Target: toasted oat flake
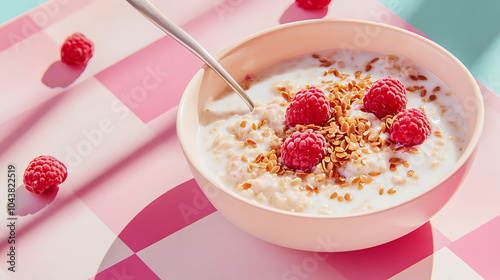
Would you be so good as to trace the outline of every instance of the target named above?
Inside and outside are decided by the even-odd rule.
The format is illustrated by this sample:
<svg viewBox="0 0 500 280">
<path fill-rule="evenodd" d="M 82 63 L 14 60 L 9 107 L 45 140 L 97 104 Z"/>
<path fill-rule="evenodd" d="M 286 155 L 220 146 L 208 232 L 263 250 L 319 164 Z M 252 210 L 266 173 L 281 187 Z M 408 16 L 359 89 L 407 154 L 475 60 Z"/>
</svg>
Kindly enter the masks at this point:
<svg viewBox="0 0 500 280">
<path fill-rule="evenodd" d="M 442 133 L 439 131 L 434 131 L 434 135 L 438 137 L 442 137 Z"/>
</svg>

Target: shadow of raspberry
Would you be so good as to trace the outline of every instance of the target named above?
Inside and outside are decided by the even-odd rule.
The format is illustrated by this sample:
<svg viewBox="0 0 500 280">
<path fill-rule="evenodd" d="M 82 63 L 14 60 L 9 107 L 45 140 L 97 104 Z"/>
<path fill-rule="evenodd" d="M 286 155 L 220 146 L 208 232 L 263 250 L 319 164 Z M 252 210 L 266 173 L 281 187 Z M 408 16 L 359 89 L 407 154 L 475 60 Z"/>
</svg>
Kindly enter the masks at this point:
<svg viewBox="0 0 500 280">
<path fill-rule="evenodd" d="M 68 86 L 74 82 L 83 72 L 85 70 L 85 66 L 76 66 L 68 65 L 59 60 L 51 64 L 48 68 L 44 74 L 42 78 L 42 83 L 51 88 L 59 87 L 64 88 Z"/>
<path fill-rule="evenodd" d="M 318 19 L 324 18 L 328 12 L 328 8 L 321 9 L 317 10 L 306 10 L 302 8 L 301 8 L 295 3 L 293 3 L 290 7 L 286 9 L 282 15 L 279 20 L 279 23 L 282 24 L 299 21 L 305 20 Z"/>
<path fill-rule="evenodd" d="M 25 188 L 24 184 L 22 184 L 16 189 L 15 196 L 15 216 L 26 216 L 30 214 L 34 214 L 41 210 L 53 201 L 58 193 L 59 187 L 53 187 L 38 195 L 30 192 Z"/>
</svg>

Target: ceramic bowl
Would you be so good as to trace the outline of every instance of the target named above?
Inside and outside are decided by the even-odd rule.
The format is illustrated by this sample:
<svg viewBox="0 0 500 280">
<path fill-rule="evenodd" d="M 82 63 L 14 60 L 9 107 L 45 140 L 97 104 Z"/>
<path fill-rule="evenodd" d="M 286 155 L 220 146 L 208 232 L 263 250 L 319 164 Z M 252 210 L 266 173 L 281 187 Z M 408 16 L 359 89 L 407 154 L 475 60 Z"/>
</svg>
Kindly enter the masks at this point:
<svg viewBox="0 0 500 280">
<path fill-rule="evenodd" d="M 187 86 L 178 108 L 177 131 L 179 140 L 188 163 L 196 181 L 215 208 L 232 223 L 244 231 L 258 238 L 278 245 L 302 250 L 334 252 L 361 249 L 379 245 L 401 237 L 422 226 L 446 204 L 460 185 L 467 173 L 472 163 L 482 129 L 484 109 L 480 91 L 473 77 L 460 61 L 443 48 L 429 40 L 413 33 L 394 27 L 377 23 L 352 20 L 312 20 L 286 24 L 263 31 L 225 49 L 215 57 L 237 80 L 243 80 L 247 74 L 256 72 L 275 63 L 297 55 L 328 49 L 350 49 L 399 54 L 413 60 L 439 77 L 448 85 L 461 104 L 466 114 L 466 124 L 468 131 L 467 146 L 462 155 L 451 170 L 422 192 L 410 200 L 392 207 L 363 213 L 341 216 L 312 215 L 282 211 L 253 203 L 220 185 L 202 163 L 197 141 L 208 141 L 199 137 L 200 116 L 205 105 L 228 86 L 206 66 L 199 70 Z"/>
</svg>

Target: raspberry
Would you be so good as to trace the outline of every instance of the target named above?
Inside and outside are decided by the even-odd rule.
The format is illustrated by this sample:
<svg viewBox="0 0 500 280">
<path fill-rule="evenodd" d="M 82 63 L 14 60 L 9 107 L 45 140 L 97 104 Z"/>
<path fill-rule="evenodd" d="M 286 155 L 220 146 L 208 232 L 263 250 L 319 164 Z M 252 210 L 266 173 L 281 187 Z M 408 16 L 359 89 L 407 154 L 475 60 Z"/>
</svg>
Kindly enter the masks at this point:
<svg viewBox="0 0 500 280">
<path fill-rule="evenodd" d="M 64 164 L 55 158 L 56 157 L 42 155 L 42 156 L 37 157 L 30 162 L 24 173 L 23 178 L 23 182 L 27 190 L 36 194 L 40 194 L 46 190 L 50 188 L 55 187 L 64 182 L 67 176 L 67 170 Z"/>
<path fill-rule="evenodd" d="M 290 168 L 297 171 L 303 171 L 307 172 L 313 169 L 325 156 L 327 151 L 326 140 L 323 135 L 313 131 L 311 128 L 304 131 L 296 131 L 286 139 L 281 148 L 281 157 L 285 165 Z"/>
<path fill-rule="evenodd" d="M 380 119 L 388 115 L 395 115 L 402 110 L 406 108 L 407 102 L 406 90 L 403 84 L 397 79 L 390 76 L 386 78 L 380 79 L 373 83 L 368 92 L 363 99 L 364 107 L 367 112 L 372 112 Z"/>
<path fill-rule="evenodd" d="M 431 125 L 425 113 L 415 108 L 406 109 L 396 115 L 390 131 L 390 139 L 395 142 L 408 146 L 412 146 L 422 144 L 430 134 L 431 130 Z"/>
<path fill-rule="evenodd" d="M 94 47 L 92 42 L 81 33 L 75 33 L 67 38 L 63 44 L 61 48 L 61 61 L 68 64 L 78 66 L 82 66 L 86 65 L 89 60 L 93 55 Z"/>
<path fill-rule="evenodd" d="M 300 7 L 306 10 L 319 10 L 325 8 L 330 4 L 331 0 L 296 0 L 296 2 L 298 5 Z"/>
<path fill-rule="evenodd" d="M 307 88 L 309 89 L 298 91 L 286 111 L 285 120 L 287 124 L 292 125 L 298 124 L 303 125 L 313 124 L 320 125 L 325 124 L 327 120 L 331 118 L 333 114 L 333 110 L 330 105 L 329 101 L 321 89 L 314 87 Z"/>
</svg>

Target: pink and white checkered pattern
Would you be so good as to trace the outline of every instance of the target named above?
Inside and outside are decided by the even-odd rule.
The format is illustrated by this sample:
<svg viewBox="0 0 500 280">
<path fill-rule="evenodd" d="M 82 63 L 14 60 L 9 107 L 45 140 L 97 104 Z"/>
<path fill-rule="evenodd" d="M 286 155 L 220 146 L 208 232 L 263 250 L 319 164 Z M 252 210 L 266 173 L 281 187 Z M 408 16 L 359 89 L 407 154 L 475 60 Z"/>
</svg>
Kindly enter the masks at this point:
<svg viewBox="0 0 500 280">
<path fill-rule="evenodd" d="M 0 27 L 0 96 L 0 167 L 15 164 L 19 185 L 24 168 L 31 159 L 41 154 L 52 154 L 67 164 L 70 175 L 51 202 L 35 201 L 19 188 L 17 206 L 16 249 L 18 260 L 15 273 L 6 270 L 8 228 L 0 226 L 0 279 L 388 279 L 500 279 L 500 208 L 498 204 L 500 189 L 495 175 L 498 170 L 493 159 L 500 156 L 500 150 L 495 148 L 500 133 L 496 124 L 500 117 L 500 98 L 481 84 L 486 106 L 486 125 L 474 166 L 463 185 L 451 201 L 428 223 L 406 236 L 375 248 L 343 253 L 321 253 L 297 251 L 269 244 L 246 234 L 225 220 L 207 200 L 190 174 L 176 137 L 175 129 L 176 107 L 184 88 L 192 76 L 202 65 L 194 56 L 156 28 L 123 0 L 85 1 L 51 0 Z M 303 12 L 290 1 L 243 0 L 181 1 L 157 1 L 153 3 L 214 54 L 226 46 L 253 33 L 282 23 L 311 18 L 354 18 L 382 22 L 419 32 L 375 0 L 335 0 L 327 12 Z M 95 43 L 95 55 L 83 72 L 69 68 L 59 61 L 59 48 L 64 39 L 74 32 L 82 32 Z M 1 191 L 1 204 L 5 202 L 7 191 Z M 6 181 L 6 171 L 0 171 L 2 183 Z M 3 221 L 7 221 L 5 211 L 1 211 Z"/>
</svg>

